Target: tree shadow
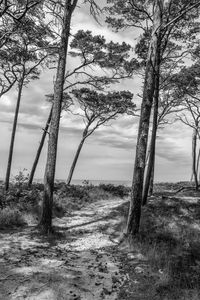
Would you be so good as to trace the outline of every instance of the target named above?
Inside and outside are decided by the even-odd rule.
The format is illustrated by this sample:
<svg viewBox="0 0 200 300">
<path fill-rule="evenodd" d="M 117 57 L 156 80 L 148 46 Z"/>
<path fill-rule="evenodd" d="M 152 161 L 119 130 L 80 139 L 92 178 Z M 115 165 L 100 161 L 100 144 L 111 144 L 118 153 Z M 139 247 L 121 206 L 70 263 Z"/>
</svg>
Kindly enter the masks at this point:
<svg viewBox="0 0 200 300">
<path fill-rule="evenodd" d="M 10 243 L 10 249 L 7 249 L 6 256 L 0 266 L 0 299 L 22 298 L 47 299 L 82 299 L 98 299 L 106 297 L 107 293 L 111 294 L 116 292 L 120 285 L 120 274 L 116 274 L 117 267 L 111 261 L 107 262 L 109 259 L 106 253 L 107 249 L 96 251 L 78 251 L 80 252 L 70 251 L 57 247 L 52 247 L 51 243 L 43 245 L 42 241 L 37 245 L 23 251 L 21 250 L 21 241 L 14 243 Z M 14 248 L 20 250 L 13 253 Z"/>
</svg>

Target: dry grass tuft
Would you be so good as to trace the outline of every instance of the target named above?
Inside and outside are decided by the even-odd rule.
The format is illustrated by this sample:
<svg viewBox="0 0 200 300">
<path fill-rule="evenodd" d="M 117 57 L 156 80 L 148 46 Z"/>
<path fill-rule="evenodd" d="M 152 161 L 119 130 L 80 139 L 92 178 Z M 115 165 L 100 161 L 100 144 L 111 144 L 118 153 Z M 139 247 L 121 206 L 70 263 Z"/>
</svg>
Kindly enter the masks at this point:
<svg viewBox="0 0 200 300">
<path fill-rule="evenodd" d="M 21 226 L 25 224 L 25 222 L 22 215 L 18 209 L 10 208 L 11 207 L 7 207 L 0 210 L 0 229 L 5 229 L 15 226 Z"/>
</svg>

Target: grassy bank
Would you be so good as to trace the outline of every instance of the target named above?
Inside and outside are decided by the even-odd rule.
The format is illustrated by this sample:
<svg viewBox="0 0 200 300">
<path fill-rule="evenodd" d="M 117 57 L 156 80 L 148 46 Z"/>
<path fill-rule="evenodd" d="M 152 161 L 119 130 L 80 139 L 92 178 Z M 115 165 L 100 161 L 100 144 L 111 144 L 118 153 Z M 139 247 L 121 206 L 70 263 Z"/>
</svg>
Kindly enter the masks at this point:
<svg viewBox="0 0 200 300">
<path fill-rule="evenodd" d="M 176 191 L 184 184 L 163 184 L 157 185 L 155 195 L 149 201 L 148 205 L 143 208 L 140 232 L 140 234 L 128 243 L 128 247 L 122 244 L 121 246 L 122 256 L 120 255 L 122 262 L 125 267 L 125 271 L 129 274 L 129 278 L 120 292 L 119 300 L 129 300 L 133 299 L 140 300 L 144 299 L 163 300 L 200 300 L 200 198 L 200 193 L 190 189 L 183 190 L 176 195 Z M 118 230 L 122 231 L 125 228 L 128 211 L 128 203 L 124 203 L 119 209 L 119 213 L 122 217 L 122 223 Z M 118 228 L 115 229 L 117 234 Z M 188 186 L 186 182 L 185 186 Z"/>
</svg>

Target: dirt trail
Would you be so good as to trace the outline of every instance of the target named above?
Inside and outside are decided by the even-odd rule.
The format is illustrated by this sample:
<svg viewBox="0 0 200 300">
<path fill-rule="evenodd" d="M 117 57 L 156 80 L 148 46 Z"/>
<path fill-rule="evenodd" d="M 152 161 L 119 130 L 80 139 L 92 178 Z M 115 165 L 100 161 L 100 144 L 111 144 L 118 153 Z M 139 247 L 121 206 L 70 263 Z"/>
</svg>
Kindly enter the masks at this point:
<svg viewBox="0 0 200 300">
<path fill-rule="evenodd" d="M 74 211 L 72 215 L 59 219 L 54 219 L 54 224 L 61 235 L 46 239 L 39 235 L 34 227 L 28 227 L 20 231 L 4 233 L 3 231 L 0 235 L 0 300 L 11 300 L 18 299 L 41 300 L 47 299 L 50 300 L 61 299 L 70 300 L 74 299 L 91 300 L 96 300 L 101 299 L 112 300 L 117 299 L 117 293 L 125 278 L 124 274 L 120 274 L 120 263 L 114 258 L 109 250 L 115 244 L 108 238 L 112 232 L 113 228 L 120 222 L 116 209 L 126 201 L 119 199 L 97 201 L 80 210 Z"/>
</svg>

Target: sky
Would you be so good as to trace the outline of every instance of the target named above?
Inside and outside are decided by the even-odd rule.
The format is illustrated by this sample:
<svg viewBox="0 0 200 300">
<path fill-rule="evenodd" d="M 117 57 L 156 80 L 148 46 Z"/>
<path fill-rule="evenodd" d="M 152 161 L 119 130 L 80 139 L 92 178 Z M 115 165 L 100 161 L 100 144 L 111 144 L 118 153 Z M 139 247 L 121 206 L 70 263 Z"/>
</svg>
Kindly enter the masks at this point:
<svg viewBox="0 0 200 300">
<path fill-rule="evenodd" d="M 118 180 L 131 181 L 133 173 L 136 142 L 137 136 L 138 117 L 130 116 L 125 116 L 119 118 L 111 123 L 107 126 L 99 128 L 96 132 L 87 139 L 80 155 L 74 174 L 74 179 L 85 180 L 106 180 L 111 181 Z M 18 122 L 11 173 L 14 176 L 24 169 L 30 171 L 37 149 L 43 128 L 45 124 L 50 108 L 49 104 L 45 100 L 45 95 L 51 93 L 53 89 L 54 70 L 47 70 L 41 74 L 40 79 L 31 83 L 23 89 L 23 94 Z M 183 124 L 177 122 L 169 125 L 164 128 L 159 130 L 156 151 L 156 158 L 155 181 L 159 182 L 170 181 L 172 182 L 177 181 L 189 180 L 191 176 L 191 129 Z M 79 143 L 84 125 L 80 117 L 69 114 L 62 113 L 59 138 L 56 173 L 56 178 L 66 180 L 74 156 Z M 4 179 L 5 177 L 12 126 L 16 101 L 17 91 L 14 87 L 11 91 L 0 99 L 0 134 L 1 138 L 0 147 L 0 178 Z M 99 25 L 88 13 L 87 9 L 79 7 L 74 14 L 72 21 L 72 33 L 75 33 L 78 29 L 90 30 L 95 34 L 100 34 L 105 36 L 106 40 L 110 41 L 119 42 L 125 41 L 134 47 L 139 34 L 137 30 L 125 31 L 116 33 L 106 26 Z M 133 100 L 140 106 L 140 102 L 137 94 L 142 92 L 142 81 L 138 76 L 134 76 L 131 80 L 122 80 L 116 89 L 129 90 L 134 94 Z M 43 179 L 47 152 L 47 143 L 46 143 L 41 156 L 36 173 L 35 178 Z M 67 69 L 73 68 L 73 62 L 68 58 L 67 65 Z"/>
</svg>

